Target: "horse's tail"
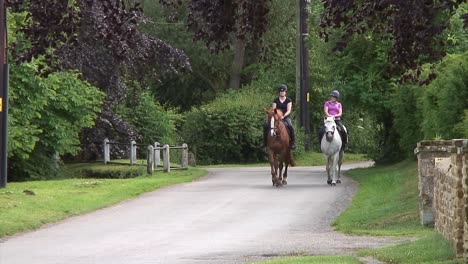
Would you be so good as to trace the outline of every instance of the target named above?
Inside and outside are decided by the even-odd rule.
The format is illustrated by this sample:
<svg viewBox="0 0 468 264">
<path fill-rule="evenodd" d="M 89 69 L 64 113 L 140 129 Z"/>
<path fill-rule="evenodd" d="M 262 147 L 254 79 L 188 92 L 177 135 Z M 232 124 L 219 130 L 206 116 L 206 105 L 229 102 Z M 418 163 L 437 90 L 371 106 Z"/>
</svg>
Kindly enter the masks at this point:
<svg viewBox="0 0 468 264">
<path fill-rule="evenodd" d="M 289 162 L 291 166 L 296 166 L 296 164 L 293 158 L 292 151 L 289 151 Z"/>
</svg>

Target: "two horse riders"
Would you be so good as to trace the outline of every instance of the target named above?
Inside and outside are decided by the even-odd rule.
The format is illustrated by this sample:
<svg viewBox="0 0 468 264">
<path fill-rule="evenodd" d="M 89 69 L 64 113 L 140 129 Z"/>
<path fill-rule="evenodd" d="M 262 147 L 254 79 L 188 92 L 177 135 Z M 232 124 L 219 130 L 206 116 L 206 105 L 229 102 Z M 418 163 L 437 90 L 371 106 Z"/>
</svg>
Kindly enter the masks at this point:
<svg viewBox="0 0 468 264">
<path fill-rule="evenodd" d="M 340 102 L 338 100 L 340 96 L 340 95 L 339 91 L 335 90 L 333 90 L 330 95 L 330 100 L 325 102 L 324 105 L 324 113 L 326 117 L 333 117 L 338 127 L 342 141 L 342 149 L 347 151 L 348 147 L 348 138 L 346 130 L 343 125 L 341 118 L 343 112 L 342 111 L 342 106 Z M 324 133 L 323 129 L 325 128 L 322 126 L 319 133 L 319 142 L 320 142 L 322 138 Z"/>
<path fill-rule="evenodd" d="M 292 102 L 290 98 L 286 97 L 287 89 L 287 85 L 281 84 L 278 89 L 279 96 L 273 100 L 272 107 L 279 109 L 283 112 L 283 121 L 287 128 L 289 133 L 290 139 L 290 148 L 294 150 L 296 148 L 295 143 L 295 135 L 293 125 L 292 125 L 290 116 L 292 109 Z M 264 126 L 263 140 L 264 146 L 266 146 L 268 131 L 269 127 L 267 123 Z"/>
<path fill-rule="evenodd" d="M 348 137 L 347 132 L 343 125 L 341 117 L 343 112 L 341 103 L 338 101 L 340 94 L 338 90 L 333 90 L 330 95 L 330 99 L 324 103 L 324 113 L 326 117 L 334 117 L 336 123 L 338 127 L 342 141 L 343 150 L 348 150 Z M 283 120 L 288 130 L 291 139 L 290 144 L 290 148 L 294 150 L 295 148 L 295 136 L 294 129 L 292 125 L 290 116 L 292 108 L 292 102 L 290 98 L 286 97 L 287 89 L 287 85 L 281 84 L 278 88 L 279 96 L 273 100 L 272 107 L 280 109 L 284 113 Z M 268 131 L 268 124 L 264 124 L 263 139 L 264 146 L 266 146 L 267 137 Z M 319 132 L 319 142 L 320 142 L 324 132 L 322 126 Z"/>
</svg>

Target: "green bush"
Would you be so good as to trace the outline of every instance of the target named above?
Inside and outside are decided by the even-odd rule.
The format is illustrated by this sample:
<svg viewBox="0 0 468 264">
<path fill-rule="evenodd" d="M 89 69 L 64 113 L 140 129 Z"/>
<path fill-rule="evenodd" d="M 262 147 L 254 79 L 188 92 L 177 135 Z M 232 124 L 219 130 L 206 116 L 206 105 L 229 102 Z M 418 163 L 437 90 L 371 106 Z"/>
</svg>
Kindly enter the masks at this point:
<svg viewBox="0 0 468 264">
<path fill-rule="evenodd" d="M 449 55 L 440 63 L 436 67 L 437 78 L 428 85 L 424 92 L 422 106 L 422 110 L 423 120 L 422 127 L 424 135 L 424 139 L 432 139 L 438 137 L 445 139 L 468 137 L 463 130 L 458 128 L 464 123 L 464 112 L 468 107 L 468 89 L 466 88 L 468 84 L 468 51 L 460 54 Z"/>
<path fill-rule="evenodd" d="M 394 116 L 394 127 L 399 137 L 399 143 L 400 147 L 404 153 L 405 157 L 414 157 L 413 151 L 417 144 L 423 137 L 421 124 L 422 116 L 420 102 L 420 95 L 417 94 L 421 92 L 421 87 L 416 85 L 405 85 L 399 87 L 399 91 L 393 99 L 392 102 L 392 112 Z"/>
<path fill-rule="evenodd" d="M 162 145 L 166 144 L 173 145 L 177 143 L 177 136 L 176 123 L 180 121 L 181 117 L 174 110 L 165 108 L 155 101 L 152 95 L 147 92 L 141 91 L 129 97 L 125 105 L 120 106 L 118 112 L 136 128 L 142 137 L 141 144 L 154 144 L 154 142 L 158 142 Z M 142 154 L 146 155 L 146 148 L 140 148 L 144 153 Z"/>
<path fill-rule="evenodd" d="M 98 178 L 115 179 L 119 179 L 134 178 L 146 174 L 146 167 L 142 166 L 114 165 L 116 166 L 110 165 L 105 166 L 107 167 L 100 167 L 85 169 L 81 170 L 81 175 L 86 178 Z"/>
<path fill-rule="evenodd" d="M 11 65 L 9 118 L 8 123 L 9 129 L 8 140 L 10 180 L 37 179 L 51 178 L 55 175 L 56 162 L 54 156 L 68 154 L 76 154 L 79 150 L 79 134 L 82 129 L 93 126 L 101 105 L 104 94 L 95 87 L 82 80 L 78 73 L 70 71 L 55 72 L 45 77 L 37 76 L 37 71 L 40 66 L 40 60 L 32 60 L 34 61 Z"/>
<path fill-rule="evenodd" d="M 263 92 L 259 89 L 247 88 L 240 91 L 230 91 L 219 97 L 214 101 L 200 108 L 194 109 L 186 114 L 186 121 L 182 130 L 182 134 L 184 139 L 194 151 L 199 164 L 214 164 L 228 162 L 253 162 L 265 160 L 265 153 L 262 147 L 262 127 L 265 120 L 265 114 L 262 109 L 270 107 L 273 97 L 271 92 Z"/>
</svg>

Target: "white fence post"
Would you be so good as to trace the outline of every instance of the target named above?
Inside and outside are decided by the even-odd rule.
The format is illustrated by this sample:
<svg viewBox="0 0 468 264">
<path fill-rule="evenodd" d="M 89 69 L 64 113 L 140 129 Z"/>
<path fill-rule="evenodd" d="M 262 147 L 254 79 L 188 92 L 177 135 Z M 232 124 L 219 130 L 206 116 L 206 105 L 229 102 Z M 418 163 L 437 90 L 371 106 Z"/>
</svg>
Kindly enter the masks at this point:
<svg viewBox="0 0 468 264">
<path fill-rule="evenodd" d="M 155 142 L 154 145 L 154 167 L 156 168 L 161 165 L 161 162 L 160 158 L 161 154 L 160 155 L 161 151 L 159 148 L 160 148 L 160 144 L 159 142 Z"/>
<path fill-rule="evenodd" d="M 106 138 L 105 137 L 103 144 L 104 161 L 104 164 L 108 164 L 106 163 L 110 162 L 110 147 L 109 140 Z"/>
<path fill-rule="evenodd" d="M 132 140 L 130 146 L 130 163 L 131 165 L 135 165 L 137 160 L 136 155 L 137 149 L 136 142 Z"/>
<path fill-rule="evenodd" d="M 154 169 L 154 147 L 152 145 L 148 145 L 147 152 L 147 173 L 151 175 Z"/>
<path fill-rule="evenodd" d="M 164 172 L 170 172 L 170 156 L 169 145 L 165 144 L 163 147 L 163 168 Z"/>
<path fill-rule="evenodd" d="M 188 169 L 188 145 L 185 143 L 183 143 L 182 146 L 182 159 L 181 161 L 182 169 Z"/>
</svg>

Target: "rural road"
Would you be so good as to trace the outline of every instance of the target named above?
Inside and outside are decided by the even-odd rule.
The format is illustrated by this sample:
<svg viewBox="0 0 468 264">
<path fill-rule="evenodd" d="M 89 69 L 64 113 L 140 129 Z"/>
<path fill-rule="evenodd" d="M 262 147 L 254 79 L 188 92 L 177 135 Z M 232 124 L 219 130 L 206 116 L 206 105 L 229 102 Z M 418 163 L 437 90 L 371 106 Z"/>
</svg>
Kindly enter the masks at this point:
<svg viewBox="0 0 468 264">
<path fill-rule="evenodd" d="M 212 168 L 208 176 L 197 181 L 164 188 L 102 210 L 69 219 L 42 229 L 8 238 L 0 242 L 0 264 L 7 264 L 202 264 L 245 263 L 273 257 L 305 253 L 312 255 L 348 254 L 358 249 L 382 246 L 396 241 L 388 238 L 360 237 L 345 236 L 330 229 L 331 222 L 348 204 L 357 185 L 345 176 L 341 185 L 334 187 L 327 186 L 324 166 L 316 167 L 290 167 L 289 184 L 281 188 L 272 187 L 268 168 Z M 368 162 L 342 166 L 344 170 L 354 167 L 369 166 Z"/>
</svg>

